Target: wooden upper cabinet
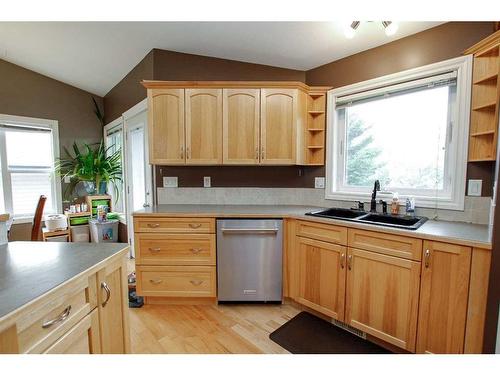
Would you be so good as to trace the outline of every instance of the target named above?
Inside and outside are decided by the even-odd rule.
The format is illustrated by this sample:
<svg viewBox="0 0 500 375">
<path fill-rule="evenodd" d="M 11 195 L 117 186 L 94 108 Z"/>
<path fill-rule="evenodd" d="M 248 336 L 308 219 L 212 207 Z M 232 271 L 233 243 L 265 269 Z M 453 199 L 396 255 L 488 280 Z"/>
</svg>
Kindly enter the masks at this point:
<svg viewBox="0 0 500 375">
<path fill-rule="evenodd" d="M 345 323 L 392 344 L 412 352 L 415 350 L 420 274 L 420 263 L 414 261 L 357 249 L 349 248 L 347 260 L 347 282 Z"/>
<path fill-rule="evenodd" d="M 185 89 L 185 109 L 186 151 L 186 164 L 222 164 L 222 89 Z"/>
<path fill-rule="evenodd" d="M 298 89 L 261 89 L 261 163 L 266 164 L 296 164 L 296 139 L 297 131 L 296 126 L 298 93 Z"/>
<path fill-rule="evenodd" d="M 418 327 L 417 352 L 422 353 L 448 353 L 453 354 L 464 352 L 464 344 L 471 259 L 471 248 L 457 245 L 430 241 L 424 241 L 423 252 L 421 288 Z"/>
<path fill-rule="evenodd" d="M 185 164 L 185 139 L 184 124 L 185 120 L 184 113 L 184 89 L 148 89 L 148 102 L 149 110 L 148 114 L 149 128 L 149 132 L 150 164 Z"/>
<path fill-rule="evenodd" d="M 258 164 L 260 159 L 260 89 L 223 89 L 223 164 Z"/>
<path fill-rule="evenodd" d="M 296 237 L 297 241 L 295 246 L 298 252 L 298 292 L 297 301 L 302 304 L 333 318 L 340 320 L 344 320 L 345 279 L 346 273 L 345 267 L 346 247 L 308 238 Z"/>
</svg>

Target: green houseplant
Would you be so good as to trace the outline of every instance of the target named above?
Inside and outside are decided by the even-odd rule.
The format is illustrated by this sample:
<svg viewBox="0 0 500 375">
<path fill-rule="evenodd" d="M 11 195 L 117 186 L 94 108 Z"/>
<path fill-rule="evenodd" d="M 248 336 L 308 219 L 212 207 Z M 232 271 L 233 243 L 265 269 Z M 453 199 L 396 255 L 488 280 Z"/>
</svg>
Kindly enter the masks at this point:
<svg viewBox="0 0 500 375">
<path fill-rule="evenodd" d="M 119 194 L 118 186 L 122 181 L 121 150 L 112 151 L 112 146 L 106 148 L 103 142 L 96 144 L 83 144 L 82 149 L 78 146 L 76 142 L 72 145 L 74 155 L 65 147 L 63 148 L 66 156 L 57 160 L 56 165 L 56 171 L 63 179 L 69 177 L 70 181 L 64 192 L 65 198 L 74 193 L 78 183 L 83 182 L 86 190 L 89 195 L 106 193 L 108 183 L 113 183 L 115 193 L 117 198 Z"/>
</svg>

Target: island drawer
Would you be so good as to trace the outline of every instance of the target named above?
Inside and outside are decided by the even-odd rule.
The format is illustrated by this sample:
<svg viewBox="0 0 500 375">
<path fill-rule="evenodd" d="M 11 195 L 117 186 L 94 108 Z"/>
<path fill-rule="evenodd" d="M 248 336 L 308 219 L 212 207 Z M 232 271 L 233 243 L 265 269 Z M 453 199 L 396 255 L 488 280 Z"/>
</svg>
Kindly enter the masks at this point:
<svg viewBox="0 0 500 375">
<path fill-rule="evenodd" d="M 67 332 L 74 326 L 95 307 L 96 290 L 95 277 L 89 278 L 80 278 L 75 284 L 66 286 L 64 289 L 58 289 L 51 295 L 39 301 L 20 315 L 16 322 L 18 335 L 19 353 L 42 353 L 51 345 Z"/>
<path fill-rule="evenodd" d="M 409 237 L 378 232 L 354 229 L 349 229 L 348 234 L 348 246 L 351 247 L 375 252 L 407 259 L 420 261 L 422 253 L 422 240 Z"/>
<path fill-rule="evenodd" d="M 136 233 L 135 240 L 137 255 L 136 264 L 141 265 L 210 265 L 215 266 L 216 260 L 215 234 L 165 234 L 143 233 Z"/>
<path fill-rule="evenodd" d="M 189 218 L 167 217 L 136 217 L 134 220 L 134 228 L 135 232 L 148 232 L 153 233 L 157 232 L 166 233 L 215 233 L 215 220 L 212 218 Z"/>
<path fill-rule="evenodd" d="M 347 228 L 344 227 L 314 222 L 297 220 L 296 234 L 299 236 L 323 241 L 343 245 L 347 245 Z"/>
<path fill-rule="evenodd" d="M 216 297 L 216 267 L 212 266 L 136 266 L 137 278 L 137 294 L 143 296 L 183 297 Z"/>
</svg>

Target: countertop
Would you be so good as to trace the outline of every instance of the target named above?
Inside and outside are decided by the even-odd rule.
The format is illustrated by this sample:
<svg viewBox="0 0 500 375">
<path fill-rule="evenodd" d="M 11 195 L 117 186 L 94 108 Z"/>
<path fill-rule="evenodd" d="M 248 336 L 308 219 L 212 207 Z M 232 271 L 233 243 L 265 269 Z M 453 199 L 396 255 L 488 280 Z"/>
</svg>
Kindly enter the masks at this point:
<svg viewBox="0 0 500 375">
<path fill-rule="evenodd" d="M 79 243 L 33 242 L 11 242 L 0 247 L 0 319 L 6 315 L 48 292 L 54 288 L 93 267 L 112 256 L 127 248 L 129 244 L 117 243 L 105 243 L 101 244 Z"/>
<path fill-rule="evenodd" d="M 489 239 L 489 225 L 482 225 L 456 222 L 429 220 L 416 230 L 399 229 L 364 223 L 308 216 L 304 214 L 324 207 L 292 205 L 156 205 L 133 213 L 134 217 L 149 216 L 207 217 L 225 218 L 236 217 L 263 218 L 267 217 L 282 218 L 293 218 L 332 224 L 348 227 L 401 235 L 424 239 L 435 240 L 482 248 L 491 249 L 491 243 Z"/>
</svg>

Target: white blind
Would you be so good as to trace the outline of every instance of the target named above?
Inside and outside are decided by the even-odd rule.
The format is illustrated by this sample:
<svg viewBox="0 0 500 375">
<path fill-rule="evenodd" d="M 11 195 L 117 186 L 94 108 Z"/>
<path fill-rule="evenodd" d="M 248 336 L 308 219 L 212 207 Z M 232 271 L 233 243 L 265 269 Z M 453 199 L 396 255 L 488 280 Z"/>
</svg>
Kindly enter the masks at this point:
<svg viewBox="0 0 500 375">
<path fill-rule="evenodd" d="M 413 92 L 449 85 L 456 85 L 457 75 L 457 71 L 454 71 L 433 76 L 400 83 L 388 86 L 381 87 L 344 96 L 340 96 L 336 98 L 336 108 L 338 109 L 352 105 L 397 95 L 401 95 Z"/>
</svg>

